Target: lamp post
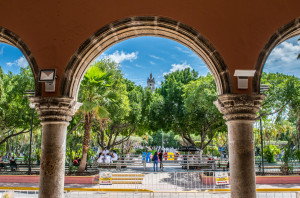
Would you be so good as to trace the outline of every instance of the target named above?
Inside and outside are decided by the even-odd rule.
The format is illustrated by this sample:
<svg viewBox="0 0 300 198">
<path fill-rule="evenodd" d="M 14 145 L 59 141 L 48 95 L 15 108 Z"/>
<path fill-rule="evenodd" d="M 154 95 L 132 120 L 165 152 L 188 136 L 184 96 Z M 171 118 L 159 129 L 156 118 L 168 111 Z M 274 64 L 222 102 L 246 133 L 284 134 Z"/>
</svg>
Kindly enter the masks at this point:
<svg viewBox="0 0 300 198">
<path fill-rule="evenodd" d="M 263 150 L 263 140 L 262 125 L 261 110 L 260 108 L 259 112 L 260 118 L 260 127 L 261 143 L 261 165 L 262 175 L 264 175 L 264 163 L 263 159 L 264 161 Z M 260 88 L 260 93 L 261 93 L 265 92 L 269 90 L 269 85 L 261 85 Z"/>
<path fill-rule="evenodd" d="M 28 175 L 32 174 L 31 173 L 31 150 L 32 136 L 33 120 L 33 118 L 35 106 L 34 104 L 30 103 L 29 106 L 30 107 L 32 111 L 31 112 L 31 123 L 30 138 L 29 153 L 28 168 Z M 27 91 L 24 93 L 25 97 L 33 97 L 35 94 L 35 92 L 33 91 Z"/>
<path fill-rule="evenodd" d="M 32 174 L 31 173 L 31 151 L 32 135 L 33 119 L 33 117 L 35 106 L 34 104 L 30 103 L 30 105 L 29 105 L 32 111 L 31 114 L 31 125 L 30 136 L 30 140 L 29 155 L 29 160 L 28 171 L 28 175 Z"/>
<path fill-rule="evenodd" d="M 162 130 L 162 150 L 164 147 L 164 132 Z"/>
</svg>

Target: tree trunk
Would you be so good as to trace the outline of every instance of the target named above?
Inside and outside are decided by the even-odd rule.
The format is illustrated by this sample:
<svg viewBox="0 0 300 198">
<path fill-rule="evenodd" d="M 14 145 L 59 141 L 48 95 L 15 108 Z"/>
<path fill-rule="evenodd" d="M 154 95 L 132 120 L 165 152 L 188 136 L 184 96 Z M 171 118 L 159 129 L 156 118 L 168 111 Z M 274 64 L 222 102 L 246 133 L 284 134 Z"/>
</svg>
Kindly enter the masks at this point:
<svg viewBox="0 0 300 198">
<path fill-rule="evenodd" d="M 78 171 L 80 173 L 84 172 L 87 160 L 87 155 L 89 146 L 90 138 L 90 134 L 92 123 L 92 113 L 87 113 L 85 116 L 84 136 L 83 141 L 83 145 L 82 156 L 80 164 Z"/>
<path fill-rule="evenodd" d="M 298 125 L 297 123 L 298 127 L 297 125 L 298 129 L 298 151 L 300 148 L 300 115 L 298 118 Z"/>
<path fill-rule="evenodd" d="M 203 149 L 200 149 L 199 156 L 201 164 L 202 162 Z"/>
</svg>

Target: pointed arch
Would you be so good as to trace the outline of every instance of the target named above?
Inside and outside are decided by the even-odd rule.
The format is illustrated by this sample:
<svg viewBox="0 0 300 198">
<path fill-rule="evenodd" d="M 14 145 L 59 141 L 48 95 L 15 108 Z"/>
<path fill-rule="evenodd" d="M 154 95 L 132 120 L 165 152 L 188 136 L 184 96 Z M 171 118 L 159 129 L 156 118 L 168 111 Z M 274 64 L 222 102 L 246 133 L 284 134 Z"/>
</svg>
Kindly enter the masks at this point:
<svg viewBox="0 0 300 198">
<path fill-rule="evenodd" d="M 132 17 L 116 21 L 100 29 L 86 40 L 84 41 L 71 58 L 65 70 L 60 89 L 60 95 L 77 98 L 77 94 L 80 86 L 80 83 L 88 67 L 93 60 L 111 46 L 126 39 L 142 36 L 153 36 L 162 37 L 176 41 L 188 47 L 201 57 L 208 67 L 215 79 L 219 95 L 227 93 L 232 93 L 232 82 L 226 65 L 221 56 L 212 44 L 193 28 L 174 20 L 165 17 L 149 16 L 144 16 L 140 17 Z"/>
<path fill-rule="evenodd" d="M 260 53 L 257 61 L 255 67 L 256 72 L 252 82 L 253 90 L 253 92 L 258 93 L 260 92 L 260 81 L 263 69 L 263 68 L 268 57 L 274 48 L 286 40 L 298 35 L 300 35 L 300 17 L 298 17 L 278 29 L 270 38 Z"/>
<path fill-rule="evenodd" d="M 31 52 L 23 40 L 16 34 L 9 30 L 5 28 L 0 26 L 0 42 L 2 42 L 13 46 L 19 49 L 23 54 L 29 64 L 33 74 L 35 83 L 35 92 L 36 96 L 40 96 L 41 94 L 41 86 L 39 82 L 38 84 L 38 79 L 39 69 L 36 61 Z"/>
</svg>

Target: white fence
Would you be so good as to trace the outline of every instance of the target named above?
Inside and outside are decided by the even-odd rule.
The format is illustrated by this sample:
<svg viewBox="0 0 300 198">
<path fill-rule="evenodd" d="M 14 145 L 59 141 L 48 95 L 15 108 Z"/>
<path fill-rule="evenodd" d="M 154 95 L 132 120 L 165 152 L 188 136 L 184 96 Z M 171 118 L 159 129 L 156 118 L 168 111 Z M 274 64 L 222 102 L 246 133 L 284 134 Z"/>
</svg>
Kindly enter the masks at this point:
<svg viewBox="0 0 300 198">
<path fill-rule="evenodd" d="M 65 190 L 64 197 L 67 198 L 230 198 L 230 193 L 224 193 L 202 192 L 114 192 L 92 191 L 72 191 L 66 192 Z M 38 191 L 30 190 L 9 190 L 7 191 L 0 191 L 0 198 L 5 197 L 5 195 L 9 195 L 9 197 L 20 198 L 38 198 Z M 269 192 L 263 193 L 261 192 L 256 195 L 257 198 L 300 198 L 300 192 Z"/>
<path fill-rule="evenodd" d="M 198 192 L 146 192 L 142 193 L 132 192 L 78 192 L 72 191 L 68 193 L 68 198 L 122 198 L 174 198 L 230 198 L 230 193 L 220 193 L 214 194 L 216 193 Z M 291 192 L 281 193 L 277 192 L 275 193 L 257 193 L 256 197 L 259 198 L 298 198 L 297 196 L 297 192 Z"/>
<path fill-rule="evenodd" d="M 174 192 L 178 191 L 201 190 L 213 189 L 218 188 L 229 188 L 229 185 L 215 185 L 215 172 L 211 171 L 202 172 L 172 172 L 140 173 L 113 173 L 112 181 L 112 185 L 99 185 L 99 189 L 128 189 L 145 190 L 143 189 L 154 191 L 170 191 Z"/>
</svg>

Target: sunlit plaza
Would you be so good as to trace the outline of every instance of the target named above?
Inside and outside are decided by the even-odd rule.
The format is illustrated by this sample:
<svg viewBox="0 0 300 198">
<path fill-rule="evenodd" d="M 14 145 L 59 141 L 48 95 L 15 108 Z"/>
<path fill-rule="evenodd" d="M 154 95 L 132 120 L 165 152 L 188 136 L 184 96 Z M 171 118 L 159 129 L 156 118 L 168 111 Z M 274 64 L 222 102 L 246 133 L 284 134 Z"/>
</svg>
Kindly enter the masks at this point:
<svg viewBox="0 0 300 198">
<path fill-rule="evenodd" d="M 261 198 L 300 198 L 300 191 L 300 1 L 206 1 L 201 0 L 181 1 L 90 1 L 86 2 L 72 1 L 0 1 L 0 197 L 80 198 L 89 197 L 132 197 L 141 198 L 146 197 Z"/>
</svg>

